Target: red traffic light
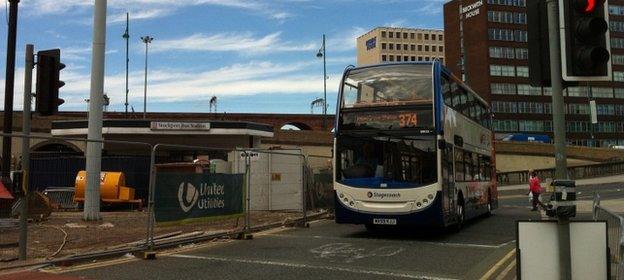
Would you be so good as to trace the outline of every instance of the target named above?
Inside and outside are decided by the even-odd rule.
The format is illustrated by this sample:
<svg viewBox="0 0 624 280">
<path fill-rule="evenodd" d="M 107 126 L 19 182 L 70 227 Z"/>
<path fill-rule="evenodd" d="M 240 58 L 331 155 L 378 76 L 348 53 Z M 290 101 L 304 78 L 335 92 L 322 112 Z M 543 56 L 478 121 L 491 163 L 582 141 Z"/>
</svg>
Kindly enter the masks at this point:
<svg viewBox="0 0 624 280">
<path fill-rule="evenodd" d="M 603 2 L 601 1 L 603 0 L 576 0 L 575 3 L 576 9 L 580 12 L 586 13 L 589 14 L 594 12 L 597 7 L 597 4 L 599 4 L 599 1 Z"/>
</svg>

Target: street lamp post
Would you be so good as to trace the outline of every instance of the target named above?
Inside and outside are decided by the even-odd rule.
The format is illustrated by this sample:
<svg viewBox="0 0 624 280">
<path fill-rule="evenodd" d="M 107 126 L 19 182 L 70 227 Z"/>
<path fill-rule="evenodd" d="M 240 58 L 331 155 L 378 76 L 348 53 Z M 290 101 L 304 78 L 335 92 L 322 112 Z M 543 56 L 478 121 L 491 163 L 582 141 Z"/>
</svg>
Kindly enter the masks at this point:
<svg viewBox="0 0 624 280">
<path fill-rule="evenodd" d="M 322 46 L 319 50 L 317 54 L 318 59 L 319 58 L 323 58 L 323 73 L 324 87 L 323 108 L 323 128 L 326 129 L 327 127 L 326 123 L 327 111 L 327 97 L 326 95 L 327 91 L 326 82 L 327 78 L 326 69 L 326 39 L 325 34 L 323 34 L 322 41 Z"/>
<path fill-rule="evenodd" d="M 143 119 L 146 119 L 147 105 L 147 84 L 148 54 L 148 45 L 152 42 L 154 38 L 149 36 L 144 36 L 146 37 L 141 37 L 142 42 L 145 43 L 145 69 L 144 90 L 144 108 Z"/>
</svg>

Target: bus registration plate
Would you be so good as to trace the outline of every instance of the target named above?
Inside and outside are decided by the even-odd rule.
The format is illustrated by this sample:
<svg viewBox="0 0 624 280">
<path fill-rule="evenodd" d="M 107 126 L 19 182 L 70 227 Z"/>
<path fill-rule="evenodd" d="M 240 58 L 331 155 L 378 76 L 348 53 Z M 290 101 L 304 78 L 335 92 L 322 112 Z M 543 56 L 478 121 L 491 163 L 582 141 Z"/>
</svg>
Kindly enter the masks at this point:
<svg viewBox="0 0 624 280">
<path fill-rule="evenodd" d="M 397 221 L 398 220 L 394 219 L 377 218 L 373 219 L 373 224 L 380 225 L 397 225 Z"/>
</svg>

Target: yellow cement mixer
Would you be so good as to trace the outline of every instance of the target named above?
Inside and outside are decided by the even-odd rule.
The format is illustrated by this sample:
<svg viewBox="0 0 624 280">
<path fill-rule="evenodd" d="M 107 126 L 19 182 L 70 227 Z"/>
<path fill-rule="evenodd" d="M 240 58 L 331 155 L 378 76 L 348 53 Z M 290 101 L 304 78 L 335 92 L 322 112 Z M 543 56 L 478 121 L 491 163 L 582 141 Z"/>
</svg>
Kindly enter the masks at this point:
<svg viewBox="0 0 624 280">
<path fill-rule="evenodd" d="M 135 192 L 134 188 L 128 187 L 126 185 L 124 172 L 101 172 L 100 177 L 100 197 L 102 202 L 109 203 L 141 203 L 141 200 L 135 200 Z M 76 177 L 75 184 L 74 202 L 84 202 L 86 185 L 86 171 L 79 171 Z"/>
</svg>

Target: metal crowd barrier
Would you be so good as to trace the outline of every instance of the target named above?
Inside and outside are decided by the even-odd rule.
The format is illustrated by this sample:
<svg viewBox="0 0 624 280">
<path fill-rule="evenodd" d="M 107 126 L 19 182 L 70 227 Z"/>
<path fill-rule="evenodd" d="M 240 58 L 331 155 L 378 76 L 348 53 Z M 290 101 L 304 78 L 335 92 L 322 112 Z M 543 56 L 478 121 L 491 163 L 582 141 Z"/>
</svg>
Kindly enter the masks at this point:
<svg viewBox="0 0 624 280">
<path fill-rule="evenodd" d="M 78 204 L 74 202 L 74 198 L 75 188 L 71 187 L 65 187 L 61 188 L 48 188 L 44 190 L 43 194 L 49 198 L 52 205 L 56 206 L 60 209 L 77 209 Z"/>
<path fill-rule="evenodd" d="M 592 210 L 594 220 L 602 220 L 607 221 L 608 233 L 608 246 L 610 250 L 610 256 L 612 271 L 612 275 L 615 275 L 615 279 L 624 279 L 624 218 L 620 215 L 616 214 L 600 205 L 600 198 L 599 194 L 595 194 L 594 197 Z"/>
<path fill-rule="evenodd" d="M 570 167 L 568 167 L 568 177 L 573 180 L 617 175 L 624 174 L 624 161 L 619 161 L 617 162 L 613 162 Z M 497 176 L 499 186 L 509 185 L 526 184 L 528 181 L 528 171 L 524 170 L 522 171 L 506 172 L 498 173 Z M 540 178 L 554 178 L 555 172 L 555 168 L 549 169 L 539 169 L 535 170 Z"/>
</svg>

